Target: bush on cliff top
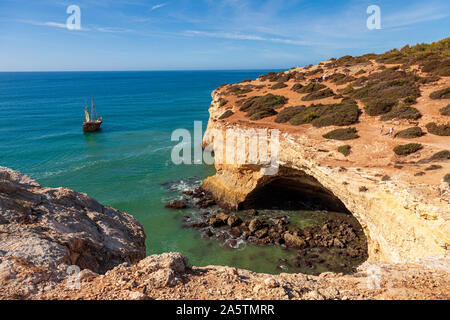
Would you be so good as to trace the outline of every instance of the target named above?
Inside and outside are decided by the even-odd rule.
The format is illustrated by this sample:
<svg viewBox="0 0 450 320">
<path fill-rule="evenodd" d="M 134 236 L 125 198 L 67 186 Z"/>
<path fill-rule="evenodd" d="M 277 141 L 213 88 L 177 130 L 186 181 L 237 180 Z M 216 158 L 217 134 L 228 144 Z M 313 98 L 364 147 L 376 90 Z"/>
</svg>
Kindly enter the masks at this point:
<svg viewBox="0 0 450 320">
<path fill-rule="evenodd" d="M 338 129 L 331 131 L 326 134 L 322 136 L 327 139 L 340 140 L 350 140 L 360 138 L 357 134 L 357 130 L 354 128 L 345 128 L 341 129 Z"/>
<path fill-rule="evenodd" d="M 219 118 L 219 120 L 225 119 L 233 115 L 234 113 L 233 111 L 229 110 L 225 111 Z"/>
<path fill-rule="evenodd" d="M 450 104 L 446 106 L 447 107 L 442 108 L 439 110 L 441 115 L 448 116 L 450 116 Z"/>
<path fill-rule="evenodd" d="M 426 127 L 429 133 L 440 136 L 450 136 L 450 125 L 448 124 L 443 124 L 437 125 L 437 124 L 433 122 L 426 124 Z"/>
<path fill-rule="evenodd" d="M 450 174 L 446 174 L 443 179 L 443 181 L 449 184 L 450 184 Z"/>
<path fill-rule="evenodd" d="M 450 59 L 433 59 L 422 64 L 422 71 L 424 72 L 431 73 L 438 76 L 450 76 Z"/>
<path fill-rule="evenodd" d="M 252 89 L 236 85 L 235 86 L 231 86 L 228 90 L 228 92 L 235 93 L 233 94 L 239 95 L 248 93 L 252 91 Z"/>
<path fill-rule="evenodd" d="M 382 72 L 371 74 L 363 87 L 355 90 L 351 93 L 352 98 L 361 99 L 366 105 L 366 112 L 370 115 L 380 115 L 391 111 L 392 107 L 397 104 L 402 100 L 405 104 L 406 97 L 410 104 L 414 102 L 416 98 L 420 96 L 420 90 L 417 82 L 420 78 L 411 73 L 400 71 L 393 71 L 388 69 Z"/>
<path fill-rule="evenodd" d="M 442 151 L 435 153 L 432 157 L 431 155 L 430 160 L 435 161 L 443 160 L 447 160 L 450 159 L 450 151 L 448 150 L 442 150 Z"/>
<path fill-rule="evenodd" d="M 286 97 L 272 94 L 268 94 L 264 96 L 257 96 L 246 99 L 242 106 L 240 108 L 241 111 L 247 112 L 246 116 L 250 117 L 254 116 L 252 120 L 256 120 L 276 114 L 275 109 L 281 107 L 289 101 Z"/>
<path fill-rule="evenodd" d="M 326 88 L 326 86 L 320 83 L 309 83 L 308 85 L 304 86 L 298 90 L 296 91 L 299 93 L 310 93 L 321 90 L 322 89 Z"/>
<path fill-rule="evenodd" d="M 450 87 L 446 87 L 448 88 L 441 89 L 431 93 L 430 96 L 431 99 L 450 99 Z"/>
<path fill-rule="evenodd" d="M 343 145 L 338 148 L 338 152 L 342 153 L 344 156 L 348 156 L 350 154 L 351 146 L 349 145 Z"/>
<path fill-rule="evenodd" d="M 275 122 L 279 123 L 283 123 L 287 122 L 292 118 L 298 114 L 306 111 L 307 107 L 303 105 L 299 106 L 288 107 L 279 112 L 278 116 L 275 120 Z"/>
<path fill-rule="evenodd" d="M 400 145 L 396 146 L 393 150 L 397 155 L 403 156 L 411 154 L 423 149 L 423 147 L 421 144 L 415 143 L 409 143 L 411 144 Z"/>
<path fill-rule="evenodd" d="M 412 127 L 398 132 L 395 136 L 396 137 L 412 139 L 413 138 L 417 138 L 422 136 L 425 134 L 421 129 L 420 127 Z"/>
<path fill-rule="evenodd" d="M 416 109 L 416 108 L 404 105 L 397 105 L 399 106 L 395 106 L 392 110 L 385 114 L 380 117 L 381 122 L 382 121 L 386 121 L 394 119 L 407 119 L 416 120 L 422 117 L 421 113 Z"/>
<path fill-rule="evenodd" d="M 309 123 L 316 127 L 322 127 L 334 125 L 337 126 L 344 126 L 353 124 L 357 122 L 360 114 L 357 104 L 343 103 L 339 104 L 335 104 L 325 105 L 321 104 L 317 105 L 312 105 L 309 107 L 302 106 L 290 109 L 280 112 L 279 121 L 285 122 L 289 121 L 291 125 L 299 125 Z M 285 119 L 289 118 L 289 120 Z"/>
<path fill-rule="evenodd" d="M 287 85 L 283 82 L 279 82 L 277 83 L 271 87 L 269 88 L 273 90 L 284 88 L 288 86 L 289 85 Z"/>
<path fill-rule="evenodd" d="M 327 88 L 322 90 L 313 92 L 303 97 L 302 98 L 303 101 L 308 101 L 322 99 L 329 97 L 334 95 L 334 93 L 331 89 Z"/>
</svg>

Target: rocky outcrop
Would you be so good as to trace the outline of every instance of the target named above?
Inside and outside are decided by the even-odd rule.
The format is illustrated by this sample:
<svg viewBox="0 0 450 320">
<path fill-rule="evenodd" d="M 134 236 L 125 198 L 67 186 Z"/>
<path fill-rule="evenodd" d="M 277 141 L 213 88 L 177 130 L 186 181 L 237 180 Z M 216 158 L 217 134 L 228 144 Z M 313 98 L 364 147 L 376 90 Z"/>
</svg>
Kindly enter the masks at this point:
<svg viewBox="0 0 450 320">
<path fill-rule="evenodd" d="M 17 270 L 23 267 L 32 267 L 37 270 L 46 270 L 48 278 L 51 273 L 56 274 L 55 280 L 64 278 L 67 267 L 74 264 L 81 269 L 89 269 L 96 273 L 103 273 L 124 262 L 133 263 L 145 258 L 145 236 L 142 226 L 130 215 L 102 205 L 88 196 L 66 188 L 43 188 L 35 181 L 24 175 L 4 167 L 0 167 L 0 281 L 12 281 L 17 278 Z"/>
<path fill-rule="evenodd" d="M 317 276 L 301 274 L 283 274 L 278 275 L 260 274 L 246 270 L 218 266 L 196 267 L 188 268 L 187 259 L 178 253 L 166 253 L 161 255 L 150 256 L 135 265 L 120 265 L 104 275 L 83 279 L 79 290 L 72 290 L 61 284 L 35 297 L 37 299 L 112 299 L 135 300 L 160 299 L 184 299 L 188 300 L 207 299 L 241 299 L 287 300 L 294 299 L 308 300 L 361 299 L 450 299 L 449 263 L 448 259 L 427 259 L 405 264 L 377 263 L 364 262 L 355 274 L 345 275 L 327 272 Z"/>
<path fill-rule="evenodd" d="M 271 176 L 265 175 L 261 165 L 215 163 L 217 174 L 203 181 L 202 188 L 214 196 L 217 202 L 227 208 L 236 209 L 244 206 L 259 189 L 277 180 L 282 180 L 304 192 L 306 197 L 317 197 L 326 202 L 342 205 L 355 216 L 363 228 L 368 240 L 369 260 L 378 260 L 394 262 L 406 262 L 420 257 L 448 255 L 450 247 L 450 216 L 448 187 L 440 187 L 418 183 L 405 179 L 406 175 L 397 174 L 385 182 L 380 178 L 386 174 L 386 166 L 372 166 L 365 157 L 370 155 L 370 148 L 363 152 L 360 163 L 341 160 L 342 156 L 330 150 L 337 150 L 337 142 L 324 140 L 320 134 L 308 133 L 297 133 L 292 130 L 280 131 L 278 157 L 280 168 L 277 174 Z M 210 119 L 203 143 L 204 147 L 213 144 L 218 131 L 225 138 L 227 130 L 239 135 L 246 129 L 257 128 L 278 128 L 276 124 L 266 122 L 264 124 L 241 120 L 233 121 L 219 121 L 221 92 L 217 89 L 213 94 L 213 102 L 210 108 Z M 235 154 L 245 155 L 248 159 L 249 142 L 236 146 Z M 373 150 L 381 147 L 374 145 Z M 374 159 L 378 154 L 373 154 Z"/>
</svg>

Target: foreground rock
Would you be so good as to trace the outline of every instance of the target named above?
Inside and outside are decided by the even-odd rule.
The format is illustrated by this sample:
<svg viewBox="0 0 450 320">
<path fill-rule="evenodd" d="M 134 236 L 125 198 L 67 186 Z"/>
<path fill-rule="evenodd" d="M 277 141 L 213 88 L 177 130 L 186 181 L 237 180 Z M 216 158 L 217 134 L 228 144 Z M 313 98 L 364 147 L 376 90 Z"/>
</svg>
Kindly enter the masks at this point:
<svg viewBox="0 0 450 320">
<path fill-rule="evenodd" d="M 95 273 L 103 273 L 124 262 L 135 263 L 145 257 L 145 236 L 142 226 L 130 215 L 102 205 L 86 195 L 64 188 L 43 188 L 35 181 L 24 175 L 4 167 L 0 167 L 0 281 L 3 288 L 9 287 L 17 289 L 17 297 L 25 297 L 29 294 L 43 288 L 39 283 L 44 282 L 49 283 L 50 277 L 56 283 L 67 276 L 67 266 L 75 265 L 82 269 L 89 269 Z M 35 270 L 29 274 L 30 278 L 19 270 Z"/>
<path fill-rule="evenodd" d="M 64 285 L 60 285 L 43 294 L 34 297 L 38 299 L 115 299 L 134 300 L 157 299 L 264 299 L 277 300 L 300 299 L 304 300 L 359 299 L 437 299 L 448 300 L 450 296 L 450 261 L 445 258 L 422 260 L 405 264 L 371 263 L 367 262 L 358 268 L 358 272 L 352 275 L 343 275 L 332 273 L 324 273 L 319 276 L 313 276 L 301 274 L 283 274 L 277 275 L 259 274 L 245 270 L 227 267 L 210 266 L 202 268 L 187 268 L 187 259 L 178 253 L 166 253 L 148 257 L 137 264 L 132 266 L 120 265 L 103 276 L 83 280 L 79 290 L 70 290 Z"/>
</svg>

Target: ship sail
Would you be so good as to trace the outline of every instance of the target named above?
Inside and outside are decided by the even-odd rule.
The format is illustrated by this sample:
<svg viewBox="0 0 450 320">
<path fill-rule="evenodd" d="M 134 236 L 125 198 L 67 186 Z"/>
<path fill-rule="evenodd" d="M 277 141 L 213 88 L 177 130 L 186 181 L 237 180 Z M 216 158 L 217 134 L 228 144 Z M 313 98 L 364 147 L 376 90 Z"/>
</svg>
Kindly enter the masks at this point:
<svg viewBox="0 0 450 320">
<path fill-rule="evenodd" d="M 87 108 L 85 108 L 85 122 L 89 122 L 90 120 L 89 112 Z"/>
</svg>

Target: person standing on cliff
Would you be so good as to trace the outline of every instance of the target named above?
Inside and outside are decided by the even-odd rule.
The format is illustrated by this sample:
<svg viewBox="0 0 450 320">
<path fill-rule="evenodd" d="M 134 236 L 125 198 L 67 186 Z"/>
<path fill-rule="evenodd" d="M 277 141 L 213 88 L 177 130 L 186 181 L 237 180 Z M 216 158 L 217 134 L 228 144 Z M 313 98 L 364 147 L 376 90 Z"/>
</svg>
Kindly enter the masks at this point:
<svg viewBox="0 0 450 320">
<path fill-rule="evenodd" d="M 389 134 L 391 137 L 392 138 L 393 138 L 394 130 L 393 126 L 392 128 L 391 126 L 389 133 Z"/>
</svg>

